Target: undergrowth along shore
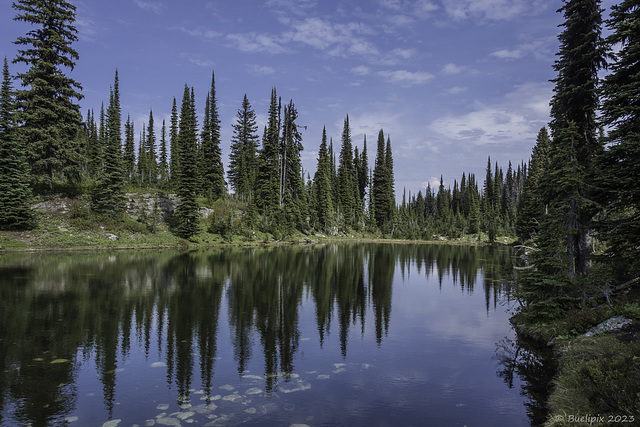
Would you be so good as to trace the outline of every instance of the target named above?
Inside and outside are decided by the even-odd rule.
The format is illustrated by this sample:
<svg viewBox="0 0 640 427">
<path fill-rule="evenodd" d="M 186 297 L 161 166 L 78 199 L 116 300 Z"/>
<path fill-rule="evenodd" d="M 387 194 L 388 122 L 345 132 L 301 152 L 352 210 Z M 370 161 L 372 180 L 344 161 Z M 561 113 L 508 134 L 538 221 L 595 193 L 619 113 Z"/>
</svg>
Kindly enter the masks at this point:
<svg viewBox="0 0 640 427">
<path fill-rule="evenodd" d="M 640 291 L 633 288 L 610 299 L 611 305 L 604 303 L 596 307 L 585 307 L 566 313 L 566 316 L 549 324 L 527 324 L 516 315 L 511 320 L 518 333 L 543 343 L 552 343 L 558 368 L 547 404 L 550 412 L 545 426 L 574 426 L 581 416 L 592 425 L 613 425 L 627 421 L 626 425 L 640 424 L 640 394 Z M 412 242 L 416 241 L 386 239 L 380 234 L 366 232 L 354 233 L 342 233 L 332 236 L 317 234 L 308 235 L 297 233 L 286 237 L 253 231 L 249 234 L 222 236 L 209 231 L 210 219 L 203 216 L 199 233 L 188 241 L 174 235 L 165 221 L 150 216 L 134 217 L 124 213 L 116 215 L 99 215 L 84 209 L 72 209 L 65 212 L 55 211 L 37 211 L 38 227 L 28 231 L 0 231 L 0 252 L 79 251 L 134 249 L 190 249 L 218 246 L 248 246 L 345 241 Z M 632 324 L 619 331 L 588 337 L 582 336 L 590 328 L 615 315 L 622 315 L 633 320 Z M 477 245 L 489 244 L 487 234 L 475 234 L 456 239 L 439 238 L 425 243 Z M 504 237 L 496 239 L 498 244 L 512 244 L 514 239 Z"/>
</svg>

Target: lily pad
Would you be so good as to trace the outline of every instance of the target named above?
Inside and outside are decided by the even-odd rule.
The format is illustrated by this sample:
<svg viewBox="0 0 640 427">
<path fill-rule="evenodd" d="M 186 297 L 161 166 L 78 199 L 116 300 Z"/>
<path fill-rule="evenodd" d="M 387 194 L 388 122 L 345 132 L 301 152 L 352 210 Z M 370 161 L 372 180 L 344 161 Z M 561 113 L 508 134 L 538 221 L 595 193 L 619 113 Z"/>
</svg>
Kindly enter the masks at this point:
<svg viewBox="0 0 640 427">
<path fill-rule="evenodd" d="M 57 364 L 68 363 L 71 361 L 68 359 L 56 359 L 52 361 L 51 360 L 50 364 Z"/>
</svg>

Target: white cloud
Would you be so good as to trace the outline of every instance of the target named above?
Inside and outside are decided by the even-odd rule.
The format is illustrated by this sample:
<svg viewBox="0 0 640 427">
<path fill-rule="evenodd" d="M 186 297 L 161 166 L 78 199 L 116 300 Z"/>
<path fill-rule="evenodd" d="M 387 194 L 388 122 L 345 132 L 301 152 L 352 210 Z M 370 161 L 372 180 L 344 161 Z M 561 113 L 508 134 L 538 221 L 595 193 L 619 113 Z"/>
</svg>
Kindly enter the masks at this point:
<svg viewBox="0 0 640 427">
<path fill-rule="evenodd" d="M 366 66 L 358 66 L 351 69 L 351 72 L 356 75 L 363 76 L 368 75 L 370 72 L 370 68 Z"/>
<path fill-rule="evenodd" d="M 448 15 L 455 20 L 474 19 L 485 19 L 494 21 L 511 19 L 528 14 L 535 14 L 548 7 L 543 0 L 447 0 L 443 0 L 443 6 Z"/>
<path fill-rule="evenodd" d="M 156 1 L 146 0 L 134 0 L 135 5 L 144 10 L 147 10 L 157 14 L 161 14 L 165 7 L 163 3 Z"/>
<path fill-rule="evenodd" d="M 469 89 L 465 87 L 455 86 L 446 90 L 445 93 L 453 95 L 456 95 L 467 91 Z"/>
<path fill-rule="evenodd" d="M 442 73 L 448 75 L 453 75 L 461 73 L 466 67 L 457 65 L 452 63 L 449 63 L 444 66 L 442 70 Z"/>
<path fill-rule="evenodd" d="M 397 70 L 393 71 L 381 71 L 376 73 L 390 82 L 395 83 L 399 83 L 405 85 L 411 86 L 412 85 L 423 84 L 430 80 L 434 77 L 432 74 L 425 72 L 420 71 L 416 72 L 412 72 L 405 70 Z"/>
<path fill-rule="evenodd" d="M 272 67 L 259 65 L 250 65 L 249 68 L 249 72 L 256 75 L 270 75 L 275 74 L 276 70 Z"/>
<path fill-rule="evenodd" d="M 329 22 L 320 18 L 315 17 L 313 18 L 308 18 L 302 21 L 293 23 L 293 31 L 285 34 L 284 38 L 307 45 L 326 52 L 333 56 L 344 56 L 348 54 L 365 55 L 378 55 L 378 49 L 360 35 L 364 34 L 368 34 L 372 32 L 363 24 L 355 23 L 349 23 L 345 24 Z"/>
<path fill-rule="evenodd" d="M 547 37 L 531 41 L 531 42 L 519 44 L 514 48 L 510 49 L 502 49 L 492 52 L 491 56 L 501 59 L 511 60 L 514 59 L 521 59 L 530 55 L 537 59 L 547 61 L 552 61 L 554 57 L 554 51 L 556 47 L 556 37 Z"/>
<path fill-rule="evenodd" d="M 275 54 L 286 53 L 287 49 L 283 46 L 277 38 L 268 34 L 259 34 L 252 32 L 251 33 L 239 34 L 231 34 L 227 35 L 227 39 L 231 41 L 233 45 L 243 52 L 265 52 Z"/>
<path fill-rule="evenodd" d="M 207 59 L 203 59 L 200 55 L 196 55 L 184 53 L 180 55 L 180 56 L 185 59 L 189 62 L 198 66 L 203 67 L 211 68 L 215 65 L 214 61 Z"/>
<path fill-rule="evenodd" d="M 437 119 L 430 126 L 430 130 L 448 139 L 477 145 L 496 144 L 509 144 L 532 140 L 539 129 L 546 124 L 549 118 L 549 102 L 552 92 L 549 84 L 532 83 L 517 87 L 510 93 L 505 96 L 503 102 L 497 105 L 477 105 L 476 110 L 460 115 L 451 115 Z"/>
<path fill-rule="evenodd" d="M 221 33 L 213 30 L 208 29 L 204 27 L 200 26 L 201 27 L 192 28 L 180 27 L 181 31 L 187 34 L 195 37 L 199 37 L 207 39 L 211 39 L 216 38 L 221 36 Z"/>
</svg>

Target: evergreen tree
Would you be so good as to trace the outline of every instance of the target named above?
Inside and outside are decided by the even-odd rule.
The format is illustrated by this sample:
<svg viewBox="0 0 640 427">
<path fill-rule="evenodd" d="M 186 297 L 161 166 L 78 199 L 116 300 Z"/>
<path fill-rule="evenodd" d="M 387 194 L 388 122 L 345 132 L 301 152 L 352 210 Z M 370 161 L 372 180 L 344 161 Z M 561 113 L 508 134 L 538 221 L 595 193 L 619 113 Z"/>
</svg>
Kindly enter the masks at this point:
<svg viewBox="0 0 640 427">
<path fill-rule="evenodd" d="M 389 180 L 388 164 L 386 160 L 386 152 L 384 132 L 381 128 L 378 135 L 377 146 L 377 151 L 373 175 L 372 195 L 373 201 L 375 220 L 378 227 L 382 229 L 384 225 L 391 219 L 391 212 L 389 208 L 389 196 L 388 191 L 390 187 Z"/>
<path fill-rule="evenodd" d="M 215 83 L 215 76 L 212 72 L 212 80 L 211 89 L 206 99 L 202 133 L 201 137 L 202 153 L 202 191 L 210 200 L 215 200 L 222 196 L 225 192 L 226 184 L 224 180 L 224 173 L 221 156 L 220 141 L 220 121 L 217 107 Z"/>
<path fill-rule="evenodd" d="M 536 144 L 533 149 L 528 171 L 528 175 L 525 179 L 519 206 L 517 229 L 517 235 L 523 241 L 527 240 L 538 234 L 539 225 L 545 212 L 545 205 L 541 187 L 542 178 L 548 167 L 549 156 L 550 140 L 546 128 L 542 127 L 537 136 Z"/>
<path fill-rule="evenodd" d="M 230 161 L 228 171 L 228 176 L 231 187 L 233 188 L 237 197 L 245 201 L 252 199 L 256 176 L 256 152 L 258 136 L 257 133 L 256 115 L 249 102 L 245 93 L 243 100 L 242 106 L 237 113 L 237 122 L 233 126 L 233 136 L 231 140 L 231 144 Z"/>
<path fill-rule="evenodd" d="M 144 181 L 146 182 L 148 187 L 153 188 L 157 183 L 158 172 L 156 148 L 156 140 L 154 119 L 152 110 L 150 110 L 145 145 L 145 177 Z"/>
<path fill-rule="evenodd" d="M 176 99 L 174 96 L 173 100 L 171 113 L 169 134 L 170 144 L 170 166 L 169 170 L 170 174 L 170 180 L 171 186 L 175 188 L 179 180 L 179 153 L 178 144 L 179 122 Z"/>
<path fill-rule="evenodd" d="M 604 100 L 602 108 L 604 124 L 611 129 L 607 139 L 608 147 L 600 162 L 604 200 L 607 213 L 601 226 L 609 241 L 611 254 L 619 259 L 622 265 L 635 266 L 640 258 L 640 186 L 638 179 L 640 174 L 640 7 L 637 1 L 623 0 L 617 5 L 612 6 L 611 18 L 606 23 L 613 32 L 606 40 L 610 47 L 619 46 L 619 50 L 615 55 L 615 62 L 610 66 L 611 73 L 605 77 L 602 90 Z"/>
<path fill-rule="evenodd" d="M 180 115 L 180 121 L 177 145 L 179 158 L 177 194 L 180 199 L 175 212 L 176 221 L 175 230 L 178 235 L 188 239 L 197 233 L 199 228 L 199 207 L 196 199 L 198 182 L 197 169 L 197 122 L 195 104 L 195 98 L 193 89 L 189 90 L 189 86 L 185 85 Z"/>
<path fill-rule="evenodd" d="M 276 92 L 276 88 L 272 88 L 268 117 L 268 121 L 260 151 L 258 156 L 257 195 L 256 201 L 263 213 L 274 214 L 278 207 L 282 206 L 281 175 L 280 159 L 282 154 L 280 139 L 281 123 L 281 104 Z"/>
<path fill-rule="evenodd" d="M 31 189 L 29 185 L 29 169 L 25 154 L 25 148 L 21 136 L 17 131 L 15 118 L 16 108 L 7 59 L 5 56 L 3 66 L 3 77 L 0 92 L 0 229 L 25 229 L 34 227 L 34 220 L 33 213 L 29 205 L 32 199 Z"/>
<path fill-rule="evenodd" d="M 87 120 L 88 134 L 86 154 L 87 156 L 87 173 L 90 178 L 96 178 L 99 174 L 102 168 L 102 150 L 99 131 L 97 123 L 95 121 L 95 114 L 90 109 Z M 101 113 L 104 114 L 103 110 Z"/>
<path fill-rule="evenodd" d="M 350 228 L 355 225 L 356 205 L 357 201 L 355 197 L 354 188 L 357 188 L 356 176 L 353 166 L 353 153 L 350 127 L 348 114 L 344 121 L 342 137 L 342 144 L 339 158 L 339 162 L 337 175 L 338 183 L 338 207 L 343 219 L 343 224 L 346 228 Z"/>
<path fill-rule="evenodd" d="M 290 226 L 300 229 L 305 226 L 305 220 L 307 212 L 307 206 L 303 203 L 304 199 L 304 185 L 300 154 L 303 149 L 302 142 L 302 137 L 298 130 L 298 126 L 296 122 L 298 114 L 293 102 L 294 101 L 290 101 L 288 106 L 284 107 L 284 118 L 282 126 L 282 132 L 280 148 L 281 153 L 280 158 L 280 204 L 285 208 Z"/>
<path fill-rule="evenodd" d="M 395 195 L 395 190 L 394 165 L 392 153 L 391 142 L 390 137 L 387 135 L 387 139 L 385 151 L 385 168 L 387 176 L 386 181 L 386 202 L 388 207 L 387 209 L 389 213 L 389 220 L 393 221 L 396 208 Z"/>
<path fill-rule="evenodd" d="M 128 114 L 127 120 L 125 124 L 125 132 L 124 155 L 124 170 L 125 178 L 131 183 L 135 181 L 135 172 L 136 166 L 135 147 L 134 134 L 135 136 L 134 124 L 131 120 L 130 116 Z"/>
<path fill-rule="evenodd" d="M 335 221 L 334 214 L 334 207 L 332 198 L 331 177 L 331 163 L 327 146 L 327 141 L 326 128 L 323 128 L 322 140 L 320 145 L 319 154 L 316 172 L 314 176 L 314 204 L 318 227 L 322 231 L 329 233 L 333 226 Z"/>
<path fill-rule="evenodd" d="M 103 212 L 111 212 L 118 211 L 124 208 L 124 172 L 122 164 L 122 155 L 121 114 L 118 73 L 116 69 L 114 85 L 111 89 L 110 94 L 110 100 L 107 112 L 107 118 L 106 143 L 104 155 L 104 166 L 96 187 L 93 200 L 93 207 L 96 211 Z"/>
<path fill-rule="evenodd" d="M 161 128 L 160 155 L 160 161 L 158 165 L 158 173 L 159 183 L 161 188 L 168 188 L 169 170 L 169 158 L 167 148 L 167 140 L 166 123 L 163 119 Z"/>
<path fill-rule="evenodd" d="M 39 191 L 51 191 L 56 184 L 67 182 L 77 186 L 81 178 L 82 162 L 78 138 L 82 120 L 78 105 L 73 101 L 82 99 L 80 84 L 63 74 L 63 68 L 73 69 L 79 57 L 77 52 L 71 47 L 72 42 L 77 41 L 77 30 L 74 26 L 76 6 L 63 0 L 20 0 L 11 4 L 17 13 L 13 20 L 29 23 L 37 28 L 18 38 L 15 43 L 26 48 L 18 50 L 18 55 L 13 62 L 25 64 L 29 67 L 27 71 L 18 75 L 22 82 L 24 89 L 17 92 L 18 118 L 26 145 L 31 171 L 32 180 Z"/>
<path fill-rule="evenodd" d="M 599 0 L 566 0 L 560 11 L 564 13 L 565 21 L 562 25 L 565 29 L 559 36 L 560 44 L 559 58 L 553 66 L 558 73 L 551 105 L 551 124 L 552 142 L 550 150 L 550 164 L 553 173 L 546 174 L 545 179 L 554 176 L 554 180 L 546 180 L 543 184 L 546 190 L 545 202 L 560 205 L 552 211 L 561 213 L 555 220 L 564 223 L 566 249 L 571 265 L 566 267 L 572 278 L 576 273 L 585 274 L 588 266 L 592 240 L 590 234 L 592 218 L 596 211 L 594 205 L 590 202 L 593 198 L 590 192 L 595 178 L 592 174 L 594 159 L 603 149 L 597 137 L 596 111 L 598 107 L 598 70 L 605 64 L 601 33 L 602 18 Z"/>
</svg>

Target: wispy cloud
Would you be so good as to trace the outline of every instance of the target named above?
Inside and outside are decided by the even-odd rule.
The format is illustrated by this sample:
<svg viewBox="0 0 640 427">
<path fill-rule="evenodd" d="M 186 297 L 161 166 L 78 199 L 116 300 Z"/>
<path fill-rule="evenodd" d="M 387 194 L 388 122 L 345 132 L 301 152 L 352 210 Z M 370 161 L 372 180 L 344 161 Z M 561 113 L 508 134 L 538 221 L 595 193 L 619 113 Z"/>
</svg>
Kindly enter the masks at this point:
<svg viewBox="0 0 640 427">
<path fill-rule="evenodd" d="M 536 84 L 532 83 L 518 87 L 504 97 L 503 102 L 495 105 L 477 105 L 473 111 L 459 115 L 450 115 L 436 120 L 430 125 L 430 130 L 441 135 L 446 135 L 450 139 L 478 145 L 495 144 L 507 144 L 528 141 L 535 137 L 536 132 L 547 123 L 549 116 L 549 100 L 552 94 L 550 85 L 546 83 Z"/>
<path fill-rule="evenodd" d="M 220 37 L 222 34 L 214 30 L 208 29 L 204 27 L 200 26 L 201 27 L 192 28 L 180 27 L 181 31 L 189 35 L 206 39 L 211 39 Z"/>
<path fill-rule="evenodd" d="M 288 53 L 288 49 L 284 47 L 279 37 L 268 34 L 262 34 L 251 32 L 252 33 L 236 34 L 229 34 L 226 38 L 231 42 L 233 46 L 244 52 L 254 53 L 257 52 L 264 52 L 274 54 Z"/>
<path fill-rule="evenodd" d="M 443 0 L 443 5 L 446 12 L 453 20 L 478 19 L 485 19 L 493 21 L 506 20 L 529 14 L 535 14 L 545 9 L 548 5 L 543 0 Z"/>
<path fill-rule="evenodd" d="M 216 64 L 213 60 L 202 58 L 202 56 L 193 54 L 183 53 L 184 54 L 180 54 L 181 58 L 185 59 L 189 62 L 198 66 L 203 67 L 211 68 Z"/>
<path fill-rule="evenodd" d="M 435 77 L 431 74 L 426 72 L 419 71 L 417 72 L 413 72 L 405 70 L 396 70 L 394 71 L 381 71 L 376 74 L 384 78 L 388 81 L 392 83 L 397 83 L 410 86 L 414 85 L 423 84 Z"/>
<path fill-rule="evenodd" d="M 318 17 L 313 18 L 308 18 L 300 22 L 296 22 L 292 24 L 292 31 L 287 33 L 286 37 L 293 41 L 304 44 L 325 52 L 333 56 L 344 56 L 349 54 L 364 55 L 378 55 L 378 49 L 361 35 L 373 32 L 363 24 L 357 23 L 333 23 Z"/>
<path fill-rule="evenodd" d="M 351 71 L 354 74 L 359 76 L 363 76 L 368 75 L 371 71 L 369 67 L 365 66 L 359 66 L 352 68 Z"/>
<path fill-rule="evenodd" d="M 253 64 L 248 67 L 250 73 L 256 75 L 272 75 L 276 73 L 276 69 L 272 67 L 268 66 L 260 65 Z"/>
<path fill-rule="evenodd" d="M 459 74 L 465 70 L 466 68 L 465 66 L 461 66 L 451 63 L 447 63 L 443 68 L 441 72 L 446 75 L 454 75 Z"/>
<path fill-rule="evenodd" d="M 135 5 L 144 10 L 147 10 L 152 12 L 158 14 L 162 13 L 165 7 L 163 3 L 157 1 L 145 0 L 134 0 Z"/>
<path fill-rule="evenodd" d="M 546 38 L 542 38 L 525 43 L 519 44 L 512 48 L 506 48 L 497 50 L 491 53 L 491 56 L 500 59 L 512 60 L 515 59 L 521 59 L 530 55 L 537 59 L 547 61 L 553 59 L 556 42 L 555 37 L 548 37 Z"/>
</svg>

